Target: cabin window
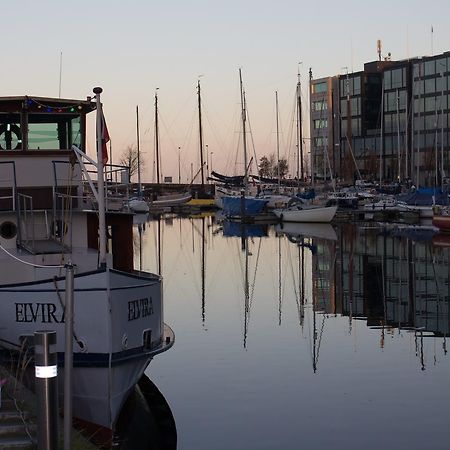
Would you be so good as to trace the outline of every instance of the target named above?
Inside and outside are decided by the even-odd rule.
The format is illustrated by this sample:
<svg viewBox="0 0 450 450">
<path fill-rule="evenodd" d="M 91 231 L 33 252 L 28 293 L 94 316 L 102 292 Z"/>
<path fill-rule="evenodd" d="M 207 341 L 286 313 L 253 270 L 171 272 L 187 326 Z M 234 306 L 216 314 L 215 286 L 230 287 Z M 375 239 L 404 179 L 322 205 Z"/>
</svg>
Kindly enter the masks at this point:
<svg viewBox="0 0 450 450">
<path fill-rule="evenodd" d="M 80 116 L 66 115 L 62 114 L 57 116 L 53 115 L 39 114 L 30 114 L 28 122 L 28 149 L 56 150 L 61 149 L 66 150 L 70 149 L 73 144 L 80 146 L 81 139 L 80 132 Z"/>
<path fill-rule="evenodd" d="M 22 134 L 20 124 L 20 114 L 0 114 L 0 149 L 5 150 L 20 150 L 22 147 Z"/>
</svg>

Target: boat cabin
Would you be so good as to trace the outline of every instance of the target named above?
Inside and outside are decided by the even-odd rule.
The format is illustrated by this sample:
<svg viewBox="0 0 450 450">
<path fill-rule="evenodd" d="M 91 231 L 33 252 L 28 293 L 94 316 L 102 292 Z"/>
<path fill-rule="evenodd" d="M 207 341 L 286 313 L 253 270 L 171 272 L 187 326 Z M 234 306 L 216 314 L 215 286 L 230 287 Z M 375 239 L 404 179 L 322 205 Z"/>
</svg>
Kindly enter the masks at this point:
<svg viewBox="0 0 450 450">
<path fill-rule="evenodd" d="M 14 161 L 15 167 L 15 179 L 0 179 L 0 196 L 5 197 L 5 190 L 11 187 L 14 182 L 22 194 L 33 196 L 34 208 L 46 208 L 51 207 L 52 197 L 48 192 L 52 190 L 56 176 L 68 173 L 63 168 L 73 156 L 72 144 L 85 151 L 86 139 L 86 115 L 96 109 L 96 105 L 89 97 L 85 100 L 74 100 L 24 96 L 18 97 L 0 97 L 0 162 L 3 166 L 1 171 L 5 176 L 14 169 L 10 166 L 5 168 L 4 163 Z M 4 208 L 6 199 L 2 198 L 0 208 Z"/>
<path fill-rule="evenodd" d="M 0 244 L 6 248 L 19 247 L 34 254 L 43 253 L 47 254 L 68 251 L 74 247 L 97 249 L 98 233 L 97 206 L 93 195 L 86 195 L 88 184 L 85 171 L 71 146 L 76 146 L 84 157 L 86 150 L 86 120 L 89 113 L 96 110 L 96 102 L 89 97 L 84 100 L 79 100 L 26 96 L 13 97 L 0 97 L 0 212 L 2 216 L 0 223 Z M 107 224 L 110 229 L 117 222 L 132 222 L 132 217 L 126 218 L 124 213 L 121 219 L 110 216 Z M 115 267 L 128 269 L 132 264 L 131 253 L 122 265 L 116 261 Z M 91 165 L 92 181 L 96 182 L 96 172 Z M 123 206 L 120 198 L 119 207 Z"/>
</svg>

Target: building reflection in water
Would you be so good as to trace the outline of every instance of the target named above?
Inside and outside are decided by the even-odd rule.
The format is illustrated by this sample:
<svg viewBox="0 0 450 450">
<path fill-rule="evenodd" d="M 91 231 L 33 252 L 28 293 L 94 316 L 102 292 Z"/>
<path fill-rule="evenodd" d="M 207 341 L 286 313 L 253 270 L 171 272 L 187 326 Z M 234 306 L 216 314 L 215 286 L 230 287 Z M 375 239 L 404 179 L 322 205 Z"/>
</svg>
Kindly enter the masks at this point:
<svg viewBox="0 0 450 450">
<path fill-rule="evenodd" d="M 442 338 L 443 352 L 447 354 L 446 339 L 449 333 L 449 289 L 450 283 L 449 248 L 433 246 L 430 234 L 427 230 L 415 230 L 411 228 L 359 228 L 353 225 L 342 225 L 337 230 L 338 240 L 334 242 L 321 239 L 313 239 L 316 250 L 313 254 L 312 282 L 313 286 L 313 310 L 328 314 L 338 314 L 349 318 L 348 332 L 352 333 L 353 320 L 364 320 L 369 328 L 380 330 L 380 347 L 384 347 L 386 337 L 396 332 L 406 331 L 414 333 L 416 352 L 423 370 L 425 366 L 423 351 L 423 340 L 430 337 Z"/>
</svg>

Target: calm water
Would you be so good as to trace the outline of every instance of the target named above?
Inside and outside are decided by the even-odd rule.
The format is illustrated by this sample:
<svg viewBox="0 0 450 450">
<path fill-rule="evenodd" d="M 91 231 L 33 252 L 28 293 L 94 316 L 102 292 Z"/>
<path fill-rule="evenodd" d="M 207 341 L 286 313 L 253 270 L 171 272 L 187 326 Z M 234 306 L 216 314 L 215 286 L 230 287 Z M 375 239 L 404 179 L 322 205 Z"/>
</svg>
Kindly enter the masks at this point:
<svg viewBox="0 0 450 450">
<path fill-rule="evenodd" d="M 164 278 L 165 320 L 176 332 L 175 346 L 169 351 L 156 357 L 146 372 L 162 392 L 172 409 L 178 431 L 178 450 L 259 449 L 449 449 L 448 409 L 450 402 L 450 358 L 447 352 L 449 325 L 450 248 L 442 247 L 442 236 L 409 228 L 365 228 L 345 224 L 336 227 L 315 225 L 291 227 L 257 226 L 243 227 L 216 223 L 213 217 L 197 218 L 163 217 L 136 228 L 136 267 L 156 272 L 160 266 Z"/>
</svg>

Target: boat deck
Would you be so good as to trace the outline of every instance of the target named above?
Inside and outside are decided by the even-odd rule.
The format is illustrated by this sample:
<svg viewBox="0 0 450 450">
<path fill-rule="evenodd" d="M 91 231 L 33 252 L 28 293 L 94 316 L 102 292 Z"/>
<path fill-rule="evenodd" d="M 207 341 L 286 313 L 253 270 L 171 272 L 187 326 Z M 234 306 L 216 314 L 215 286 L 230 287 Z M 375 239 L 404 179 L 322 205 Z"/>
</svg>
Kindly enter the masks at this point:
<svg viewBox="0 0 450 450">
<path fill-rule="evenodd" d="M 61 243 L 51 239 L 46 239 L 44 240 L 38 240 L 23 242 L 21 243 L 21 247 L 32 254 L 55 254 L 67 252 L 71 249 Z"/>
</svg>

